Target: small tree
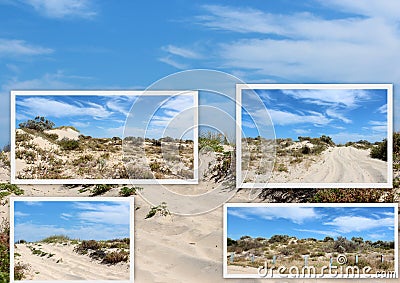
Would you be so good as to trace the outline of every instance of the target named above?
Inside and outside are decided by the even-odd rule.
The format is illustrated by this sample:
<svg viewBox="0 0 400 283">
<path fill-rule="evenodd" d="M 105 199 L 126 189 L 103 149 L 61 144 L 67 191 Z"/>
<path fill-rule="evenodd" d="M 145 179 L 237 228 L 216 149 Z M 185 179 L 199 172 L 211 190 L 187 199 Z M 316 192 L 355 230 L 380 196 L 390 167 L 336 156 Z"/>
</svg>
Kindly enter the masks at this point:
<svg viewBox="0 0 400 283">
<path fill-rule="evenodd" d="M 52 129 L 55 125 L 55 123 L 49 120 L 44 117 L 40 116 L 37 116 L 33 119 L 35 120 L 29 120 L 25 122 L 19 124 L 19 127 L 22 128 L 26 128 L 31 129 L 42 132 L 43 131 Z"/>
</svg>

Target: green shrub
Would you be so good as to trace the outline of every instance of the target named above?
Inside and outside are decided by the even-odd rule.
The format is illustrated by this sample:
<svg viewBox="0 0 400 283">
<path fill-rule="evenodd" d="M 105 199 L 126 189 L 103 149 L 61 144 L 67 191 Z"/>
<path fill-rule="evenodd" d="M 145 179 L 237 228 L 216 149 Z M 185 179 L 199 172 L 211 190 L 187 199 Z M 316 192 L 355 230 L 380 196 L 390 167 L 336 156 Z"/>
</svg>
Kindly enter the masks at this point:
<svg viewBox="0 0 400 283">
<path fill-rule="evenodd" d="M 371 149 L 370 156 L 373 158 L 380 159 L 384 161 L 387 161 L 387 139 L 384 139 L 384 140 L 376 145 Z"/>
<path fill-rule="evenodd" d="M 232 239 L 228 237 L 227 240 L 227 246 L 236 246 L 237 245 L 237 241 Z"/>
<path fill-rule="evenodd" d="M 203 149 L 204 148 L 210 148 L 215 152 L 223 152 L 223 148 L 222 144 L 228 144 L 227 137 L 219 133 L 211 132 L 213 131 L 209 131 L 205 133 L 202 133 L 198 139 L 199 150 Z"/>
<path fill-rule="evenodd" d="M 20 189 L 17 185 L 8 183 L 0 183 L 0 200 L 4 197 L 9 195 L 11 194 L 20 195 L 24 194 L 24 190 Z"/>
<path fill-rule="evenodd" d="M 115 264 L 121 262 L 127 262 L 128 260 L 129 253 L 125 251 L 114 251 L 110 253 L 107 253 L 102 262 L 102 263 L 109 264 Z"/>
<path fill-rule="evenodd" d="M 9 224 L 3 217 L 3 221 L 0 224 L 0 282 L 9 282 L 9 275 L 10 271 L 9 269 L 10 261 L 10 257 L 9 236 Z"/>
<path fill-rule="evenodd" d="M 384 197 L 384 202 L 394 202 L 394 194 L 393 190 L 389 189 L 342 189 L 330 188 L 328 189 L 320 189 L 315 192 L 308 200 L 309 202 L 324 203 L 347 203 L 349 202 L 364 203 L 381 202 L 382 197 Z"/>
<path fill-rule="evenodd" d="M 71 240 L 68 236 L 64 235 L 55 235 L 46 238 L 40 241 L 40 242 L 49 243 L 61 243 L 66 242 Z"/>
<path fill-rule="evenodd" d="M 45 130 L 49 130 L 53 128 L 55 124 L 51 121 L 41 116 L 36 116 L 33 120 L 29 120 L 25 122 L 19 124 L 19 127 L 22 128 L 26 128 L 42 132 Z"/>
<path fill-rule="evenodd" d="M 91 196 L 94 196 L 101 195 L 109 191 L 113 188 L 113 185 L 102 184 L 98 184 L 94 186 L 94 187 L 91 191 Z"/>
<path fill-rule="evenodd" d="M 342 237 L 340 235 L 334 243 L 334 247 L 333 245 L 334 250 L 340 253 L 344 253 L 344 252 L 348 253 L 353 252 L 356 250 L 356 244 L 353 242 L 346 239 L 346 237 Z"/>
<path fill-rule="evenodd" d="M 54 133 L 50 134 L 48 133 L 44 133 L 45 136 L 52 141 L 56 141 L 59 137 L 58 135 Z"/>
<path fill-rule="evenodd" d="M 78 149 L 80 144 L 78 140 L 75 140 L 64 138 L 58 142 L 59 146 L 64 150 L 73 150 Z"/>
<path fill-rule="evenodd" d="M 151 218 L 157 214 L 157 213 L 161 215 L 162 216 L 167 217 L 165 216 L 171 215 L 170 211 L 168 210 L 167 205 L 165 202 L 162 202 L 160 205 L 151 207 L 150 211 L 148 213 L 145 218 L 146 219 Z"/>
<path fill-rule="evenodd" d="M 127 197 L 132 195 L 136 195 L 137 191 L 143 190 L 143 188 L 141 187 L 132 187 L 130 188 L 125 186 L 121 188 L 119 194 L 120 196 Z"/>
<path fill-rule="evenodd" d="M 83 240 L 79 245 L 74 248 L 74 251 L 80 254 L 85 254 L 89 251 L 87 250 L 98 250 L 102 247 L 100 243 L 94 240 Z"/>
</svg>

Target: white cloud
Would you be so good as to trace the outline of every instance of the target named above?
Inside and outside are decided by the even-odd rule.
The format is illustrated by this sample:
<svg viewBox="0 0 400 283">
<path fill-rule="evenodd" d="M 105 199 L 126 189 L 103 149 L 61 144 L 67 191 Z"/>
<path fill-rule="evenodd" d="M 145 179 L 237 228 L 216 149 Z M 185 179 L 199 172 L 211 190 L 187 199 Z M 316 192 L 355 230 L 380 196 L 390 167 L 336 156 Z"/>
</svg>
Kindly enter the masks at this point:
<svg viewBox="0 0 400 283">
<path fill-rule="evenodd" d="M 172 58 L 171 56 L 167 56 L 159 58 L 158 59 L 159 61 L 167 64 L 171 66 L 181 70 L 186 69 L 189 67 L 188 65 L 184 63 L 180 63 L 173 59 Z"/>
<path fill-rule="evenodd" d="M 335 8 L 347 13 L 354 13 L 360 15 L 385 18 L 389 20 L 399 21 L 398 12 L 400 9 L 400 2 L 396 0 L 392 0 L 376 1 L 372 0 L 356 1 L 343 1 L 339 0 L 323 1 L 320 0 L 320 3 L 329 7 Z"/>
<path fill-rule="evenodd" d="M 34 79 L 28 80 L 20 80 L 16 77 L 10 80 L 2 85 L 2 89 L 8 92 L 8 91 L 18 89 L 66 89 L 74 86 L 66 81 L 70 78 L 75 77 L 66 75 L 61 71 L 57 71 L 56 73 L 45 73 L 42 77 Z"/>
<path fill-rule="evenodd" d="M 130 205 L 126 202 L 116 203 L 112 205 L 97 203 L 84 203 L 76 202 L 75 207 L 82 211 L 76 213 L 76 217 L 85 223 L 100 223 L 104 225 L 122 225 L 130 223 Z"/>
<path fill-rule="evenodd" d="M 368 236 L 371 240 L 372 239 L 376 240 L 386 238 L 386 234 L 384 233 L 371 233 L 373 234 L 368 234 Z"/>
<path fill-rule="evenodd" d="M 58 117 L 56 118 L 63 117 L 84 116 L 88 115 L 93 116 L 94 119 L 101 119 L 106 118 L 112 115 L 112 113 L 106 110 L 103 105 L 88 102 L 86 106 L 79 106 L 56 100 L 43 97 L 28 97 L 17 100 L 16 104 L 20 107 L 24 107 L 23 112 L 25 113 L 29 113 L 33 116 Z"/>
<path fill-rule="evenodd" d="M 169 53 L 180 57 L 192 59 L 200 59 L 202 56 L 196 52 L 192 50 L 185 48 L 180 47 L 173 45 L 168 45 L 164 47 L 161 49 Z"/>
<path fill-rule="evenodd" d="M 295 229 L 296 231 L 312 233 L 319 234 L 332 237 L 336 237 L 340 236 L 340 233 L 334 232 L 336 231 L 322 230 L 318 230 L 302 229 Z"/>
<path fill-rule="evenodd" d="M 307 115 L 307 114 L 302 115 L 284 111 L 278 110 L 270 109 L 268 110 L 271 116 L 272 120 L 272 122 L 276 125 L 289 125 L 309 123 L 319 125 L 324 125 L 328 124 L 331 120 L 323 115 L 319 113 L 313 112 Z M 257 113 L 253 114 L 253 117 L 254 115 L 256 121 L 260 121 L 257 118 Z"/>
<path fill-rule="evenodd" d="M 305 220 L 310 219 L 318 218 L 318 214 L 315 212 L 314 208 L 294 207 L 258 207 L 252 208 L 243 208 L 237 209 L 231 208 L 227 211 L 232 215 L 245 219 L 260 218 L 268 220 L 281 219 L 286 219 L 291 221 L 297 224 L 302 224 Z"/>
<path fill-rule="evenodd" d="M 71 121 L 71 125 L 79 129 L 82 128 L 86 128 L 90 126 L 90 122 L 85 122 Z M 26 119 L 21 119 L 24 120 Z"/>
<path fill-rule="evenodd" d="M 343 105 L 347 108 L 352 108 L 357 107 L 359 102 L 370 98 L 370 95 L 367 91 L 359 89 L 351 89 L 343 90 L 325 89 L 323 90 L 283 90 L 283 94 L 289 95 L 297 99 L 300 99 L 306 102 L 313 104 L 329 106 L 338 106 Z"/>
<path fill-rule="evenodd" d="M 311 130 L 307 129 L 294 129 L 293 131 L 297 134 L 303 134 L 301 135 L 307 134 L 311 132 Z"/>
<path fill-rule="evenodd" d="M 15 217 L 25 217 L 29 216 L 29 214 L 21 212 L 22 211 L 15 211 L 14 214 Z"/>
<path fill-rule="evenodd" d="M 72 17 L 87 18 L 93 18 L 97 14 L 93 7 L 91 0 L 22 0 L 25 4 L 32 6 L 36 11 L 45 16 L 51 18 L 64 18 L 74 16 Z"/>
<path fill-rule="evenodd" d="M 333 221 L 323 223 L 323 225 L 333 226 L 339 231 L 345 233 L 354 232 L 358 232 L 373 229 L 381 228 L 386 228 L 394 225 L 394 218 L 387 218 L 375 219 L 366 217 L 358 216 L 340 216 L 331 220 Z"/>
<path fill-rule="evenodd" d="M 377 109 L 378 112 L 383 114 L 387 113 L 387 104 L 385 104 L 381 106 Z"/>
<path fill-rule="evenodd" d="M 338 132 L 340 133 L 330 134 L 328 135 L 333 139 L 335 143 L 341 143 L 343 144 L 347 142 L 352 141 L 366 140 L 371 142 L 380 141 L 381 141 L 387 136 L 381 132 L 375 132 L 366 134 L 362 134 L 353 132 L 354 133 L 348 132 Z"/>
<path fill-rule="evenodd" d="M 34 45 L 30 44 L 23 40 L 12 39 L 8 39 L 0 38 L 0 57 L 19 56 L 28 56 L 41 55 L 50 54 L 54 52 L 54 50 L 52 49 Z"/>
<path fill-rule="evenodd" d="M 342 121 L 347 124 L 352 123 L 352 120 L 351 120 L 347 118 L 341 113 L 336 109 L 327 109 L 326 112 L 327 115 L 333 118 L 336 118 Z"/>
<path fill-rule="evenodd" d="M 115 98 L 111 98 L 111 99 L 107 101 L 106 105 L 110 110 L 115 111 L 121 113 L 126 116 L 129 114 L 129 111 L 137 98 L 137 96 L 122 96 Z"/>
<path fill-rule="evenodd" d="M 332 82 L 332 80 L 346 82 L 379 82 L 396 81 L 400 74 L 400 70 L 389 67 L 400 63 L 398 51 L 400 44 L 400 37 L 396 24 L 386 17 L 384 11 L 393 15 L 391 7 L 399 4 L 387 5 L 383 4 L 378 10 L 382 13 L 371 13 L 369 9 L 358 10 L 357 13 L 366 13 L 363 17 L 355 16 L 342 17 L 338 19 L 326 19 L 310 13 L 282 14 L 272 14 L 259 10 L 240 7 L 219 6 L 215 5 L 204 6 L 207 13 L 196 18 L 198 23 L 209 28 L 225 31 L 237 32 L 239 36 L 246 33 L 246 39 L 240 38 L 220 44 L 215 44 L 219 58 L 224 66 L 239 69 L 245 69 L 264 75 L 272 75 L 276 77 L 288 78 L 292 81 L 303 81 L 307 80 Z M 329 6 L 333 11 L 341 6 L 325 4 L 326 0 L 323 4 Z"/>
</svg>

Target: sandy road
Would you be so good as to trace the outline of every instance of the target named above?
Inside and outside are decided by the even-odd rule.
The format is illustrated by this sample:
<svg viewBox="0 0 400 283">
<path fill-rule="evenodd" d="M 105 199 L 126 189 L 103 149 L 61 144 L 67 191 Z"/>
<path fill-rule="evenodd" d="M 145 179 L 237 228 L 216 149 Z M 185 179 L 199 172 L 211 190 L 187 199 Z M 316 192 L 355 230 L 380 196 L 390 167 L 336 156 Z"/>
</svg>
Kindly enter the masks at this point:
<svg viewBox="0 0 400 283">
<path fill-rule="evenodd" d="M 29 274 L 27 280 L 129 280 L 129 268 L 128 264 L 105 265 L 92 260 L 87 255 L 80 255 L 73 251 L 74 245 L 50 244 L 41 243 L 40 246 L 38 244 L 17 244 L 15 250 L 20 256 L 16 257 L 15 262 L 19 262 L 30 265 Z M 35 255 L 32 252 L 28 247 L 30 245 L 44 252 L 55 254 L 52 257 Z"/>
<path fill-rule="evenodd" d="M 371 158 L 369 155 L 369 151 L 358 149 L 351 147 L 334 147 L 336 148 L 331 148 L 322 153 L 321 159 L 310 166 L 310 167 L 303 176 L 298 176 L 298 181 L 309 183 L 332 183 L 336 182 L 341 183 L 387 183 L 387 162 Z"/>
</svg>

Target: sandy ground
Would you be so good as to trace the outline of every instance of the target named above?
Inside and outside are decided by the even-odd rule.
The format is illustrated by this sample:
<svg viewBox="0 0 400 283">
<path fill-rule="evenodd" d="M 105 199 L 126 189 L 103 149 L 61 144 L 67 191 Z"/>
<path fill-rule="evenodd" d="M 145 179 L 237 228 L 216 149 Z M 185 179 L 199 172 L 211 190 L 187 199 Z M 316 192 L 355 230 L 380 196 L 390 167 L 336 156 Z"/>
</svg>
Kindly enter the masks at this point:
<svg viewBox="0 0 400 283">
<path fill-rule="evenodd" d="M 353 147 L 330 147 L 319 156 L 315 156 L 315 161 L 308 165 L 300 163 L 300 165 L 295 167 L 288 167 L 288 172 L 274 172 L 269 182 L 272 183 L 295 183 L 299 182 L 308 183 L 387 183 L 387 162 L 371 158 L 368 150 L 357 149 Z"/>
<path fill-rule="evenodd" d="M 67 128 L 63 129 L 55 129 L 44 131 L 45 133 L 52 134 L 56 134 L 58 135 L 58 139 L 56 140 L 61 140 L 65 138 L 74 140 L 78 140 L 79 138 L 80 133 L 70 128 Z"/>
<path fill-rule="evenodd" d="M 15 253 L 21 254 L 15 260 L 24 264 L 29 264 L 30 268 L 26 280 L 129 280 L 129 263 L 119 263 L 115 265 L 107 265 L 99 263 L 99 261 L 91 260 L 89 256 L 85 255 L 80 255 L 73 251 L 75 245 L 51 244 L 39 243 L 41 244 L 17 244 L 15 247 Z M 55 254 L 51 257 L 34 255 L 28 247 L 29 245 L 44 252 Z"/>
</svg>

